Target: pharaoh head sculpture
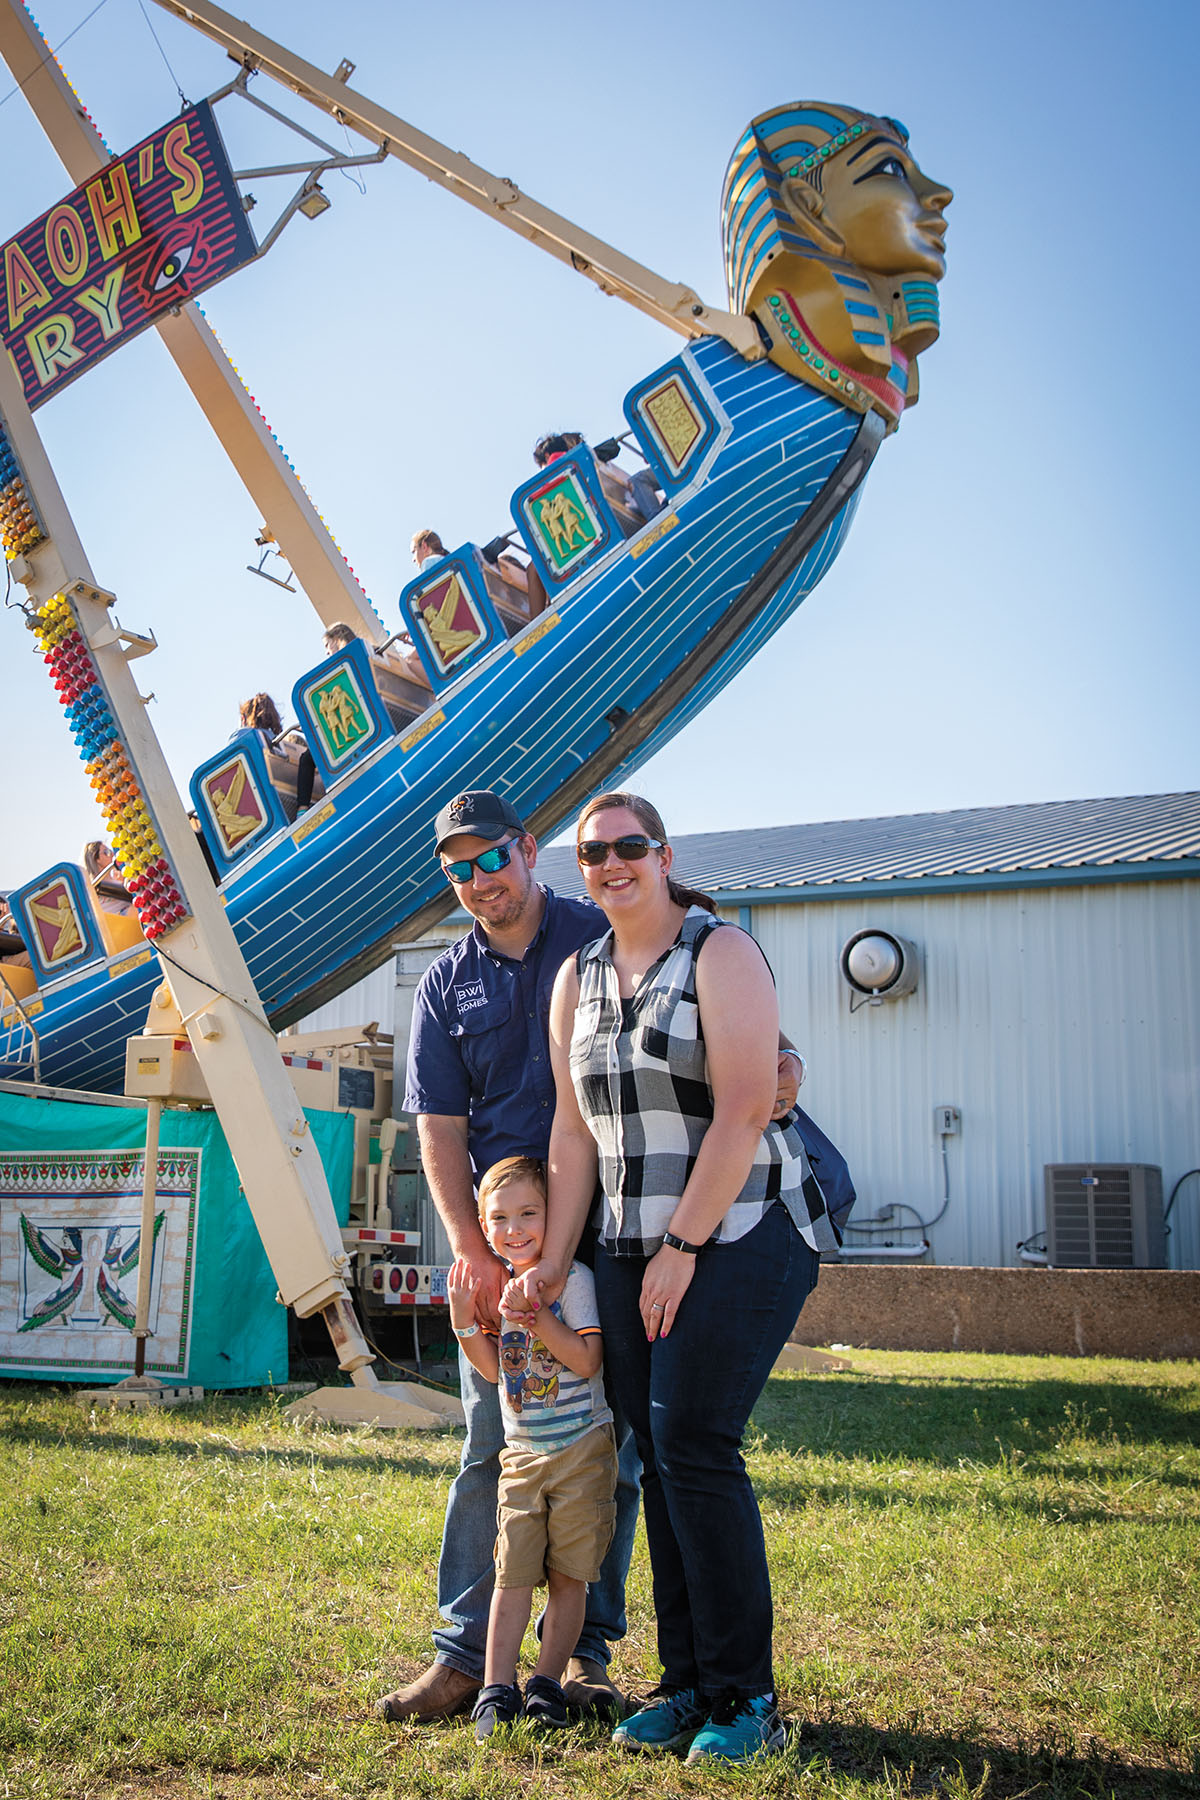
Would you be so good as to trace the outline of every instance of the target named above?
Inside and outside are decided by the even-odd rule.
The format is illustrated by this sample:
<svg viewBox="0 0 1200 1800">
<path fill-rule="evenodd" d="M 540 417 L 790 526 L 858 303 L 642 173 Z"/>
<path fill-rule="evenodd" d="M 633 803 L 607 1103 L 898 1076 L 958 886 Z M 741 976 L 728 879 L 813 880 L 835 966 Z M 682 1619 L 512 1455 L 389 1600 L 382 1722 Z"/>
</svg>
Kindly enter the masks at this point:
<svg viewBox="0 0 1200 1800">
<path fill-rule="evenodd" d="M 945 271 L 945 212 L 953 193 L 924 175 L 909 151 L 907 130 L 898 121 L 837 104 L 797 102 L 754 119 L 733 152 L 722 193 L 722 220 L 728 289 L 732 310 L 754 315 L 770 337 L 773 362 L 859 411 L 878 410 L 893 424 L 917 396 L 916 357 L 936 340 L 940 328 L 937 285 Z"/>
</svg>

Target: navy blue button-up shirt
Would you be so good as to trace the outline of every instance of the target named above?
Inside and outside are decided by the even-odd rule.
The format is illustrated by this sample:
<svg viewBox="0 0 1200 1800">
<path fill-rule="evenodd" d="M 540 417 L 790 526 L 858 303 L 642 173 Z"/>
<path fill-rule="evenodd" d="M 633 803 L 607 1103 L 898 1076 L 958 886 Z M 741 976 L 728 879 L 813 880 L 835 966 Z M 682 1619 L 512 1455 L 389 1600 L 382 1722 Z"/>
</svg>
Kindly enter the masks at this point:
<svg viewBox="0 0 1200 1800">
<path fill-rule="evenodd" d="M 416 992 L 406 1074 L 405 1111 L 468 1118 L 469 1152 L 477 1181 L 498 1159 L 521 1154 L 546 1156 L 556 1100 L 549 1058 L 549 1009 L 554 980 L 562 963 L 608 928 L 603 914 L 591 901 L 562 898 L 545 889 L 546 907 L 537 933 L 520 962 L 493 950 L 480 924 L 436 960 L 421 979 Z"/>
</svg>

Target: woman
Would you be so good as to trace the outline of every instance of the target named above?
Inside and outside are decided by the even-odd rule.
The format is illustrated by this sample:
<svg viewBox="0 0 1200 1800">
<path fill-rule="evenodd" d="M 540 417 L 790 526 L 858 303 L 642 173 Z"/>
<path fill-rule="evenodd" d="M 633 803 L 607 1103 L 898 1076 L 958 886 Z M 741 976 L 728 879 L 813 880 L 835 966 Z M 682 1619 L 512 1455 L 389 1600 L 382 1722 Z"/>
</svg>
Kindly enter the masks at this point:
<svg viewBox="0 0 1200 1800">
<path fill-rule="evenodd" d="M 296 814 L 305 811 L 311 804 L 315 778 L 315 762 L 301 732 L 295 726 L 285 733 L 277 705 L 269 694 L 262 691 L 239 704 L 240 729 L 256 731 L 264 753 L 277 755 L 296 765 Z"/>
<path fill-rule="evenodd" d="M 120 880 L 113 853 L 109 845 L 101 840 L 90 840 L 83 846 L 83 865 L 91 890 L 101 910 L 125 916 L 134 912 L 132 901 Z"/>
<path fill-rule="evenodd" d="M 760 1516 L 739 1449 L 749 1414 L 816 1278 L 819 1253 L 839 1240 L 813 1182 L 811 1208 L 801 1190 L 809 1171 L 795 1125 L 773 1123 L 778 1015 L 772 976 L 754 940 L 714 918 L 711 899 L 675 883 L 665 829 L 655 809 L 635 795 L 609 792 L 590 803 L 579 821 L 577 851 L 587 892 L 603 909 L 612 929 L 561 969 L 553 994 L 550 1027 L 557 1099 L 550 1153 L 550 1215 L 542 1263 L 522 1280 L 527 1297 L 553 1298 L 586 1216 L 599 1172 L 604 1199 L 595 1272 L 607 1371 L 639 1443 L 663 1678 L 646 1707 L 616 1729 L 613 1743 L 630 1750 L 661 1751 L 690 1745 L 689 1759 L 741 1762 L 784 1745 L 771 1668 L 772 1605 Z"/>
</svg>

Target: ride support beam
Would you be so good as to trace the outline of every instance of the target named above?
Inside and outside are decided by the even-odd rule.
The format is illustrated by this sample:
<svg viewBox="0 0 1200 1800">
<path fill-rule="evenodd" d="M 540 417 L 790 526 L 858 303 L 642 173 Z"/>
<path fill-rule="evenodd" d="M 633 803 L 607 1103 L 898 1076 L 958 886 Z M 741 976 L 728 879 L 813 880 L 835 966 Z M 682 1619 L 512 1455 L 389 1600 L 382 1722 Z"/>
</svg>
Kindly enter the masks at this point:
<svg viewBox="0 0 1200 1800">
<path fill-rule="evenodd" d="M 0 355 L 0 420 L 38 520 L 37 541 L 9 559 L 10 573 L 25 590 L 26 616 L 42 623 L 56 608 L 82 640 L 77 649 L 100 682 L 88 691 L 111 712 L 124 761 L 167 863 L 170 883 L 181 902 L 173 924 L 141 916 L 211 1095 L 283 1301 L 303 1316 L 322 1312 L 341 1364 L 358 1385 L 376 1387 L 370 1352 L 356 1323 L 345 1281 L 347 1262 L 319 1152 L 230 924 L 212 882 L 130 667 L 120 630 L 111 615 L 113 596 L 98 588 L 9 357 Z"/>
<path fill-rule="evenodd" d="M 324 627 L 343 619 L 370 643 L 383 643 L 388 632 L 285 458 L 270 429 L 196 304 L 190 301 L 154 325 Z M 75 186 L 79 186 L 111 161 L 107 148 L 21 0 L 0 0 L 0 52 Z"/>
<path fill-rule="evenodd" d="M 293 53 L 207 0 L 154 0 L 158 6 L 202 32 L 250 68 L 257 69 L 358 134 L 587 277 L 604 292 L 616 296 L 688 338 L 718 335 L 750 362 L 766 354 L 752 319 L 706 306 L 689 286 L 673 283 L 524 194 L 510 179 L 492 174 Z"/>
</svg>

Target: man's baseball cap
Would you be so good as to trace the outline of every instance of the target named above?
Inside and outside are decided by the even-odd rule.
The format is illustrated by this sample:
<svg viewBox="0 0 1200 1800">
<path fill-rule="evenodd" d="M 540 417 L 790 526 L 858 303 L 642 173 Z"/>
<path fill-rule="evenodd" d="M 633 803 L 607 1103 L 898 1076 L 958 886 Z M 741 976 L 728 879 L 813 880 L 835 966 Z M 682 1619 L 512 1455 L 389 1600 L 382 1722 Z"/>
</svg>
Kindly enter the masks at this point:
<svg viewBox="0 0 1200 1800">
<path fill-rule="evenodd" d="M 456 796 L 438 813 L 435 823 L 435 849 L 439 854 L 446 840 L 459 835 L 472 835 L 497 841 L 510 831 L 522 836 L 527 831 L 524 823 L 508 801 L 492 790 L 468 790 Z"/>
</svg>

